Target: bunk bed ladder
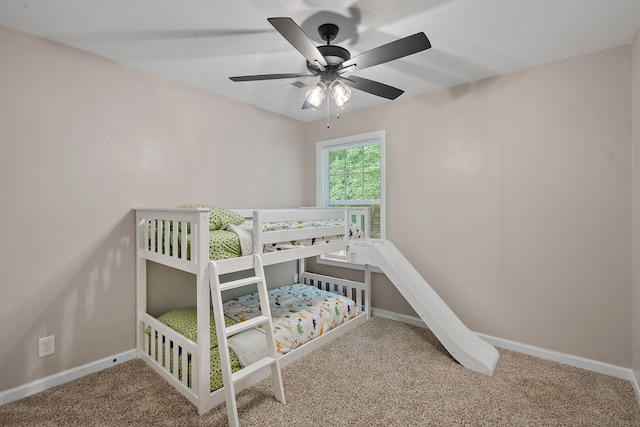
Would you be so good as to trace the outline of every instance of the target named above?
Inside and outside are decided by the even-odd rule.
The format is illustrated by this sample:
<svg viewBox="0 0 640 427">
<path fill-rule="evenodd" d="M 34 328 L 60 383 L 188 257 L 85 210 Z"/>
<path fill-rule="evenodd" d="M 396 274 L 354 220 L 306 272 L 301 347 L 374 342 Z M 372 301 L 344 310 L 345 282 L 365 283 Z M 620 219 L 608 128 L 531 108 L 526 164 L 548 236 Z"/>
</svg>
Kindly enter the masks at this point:
<svg viewBox="0 0 640 427">
<path fill-rule="evenodd" d="M 237 410 L 235 384 L 263 368 L 270 367 L 275 396 L 278 401 L 285 403 L 285 398 L 279 362 L 275 342 L 266 282 L 261 257 L 254 253 L 253 258 L 254 276 L 220 283 L 220 275 L 226 273 L 219 271 L 218 266 L 215 261 L 211 261 L 210 283 L 216 327 L 228 417 L 230 426 L 238 426 L 239 422 Z M 228 346 L 228 337 L 261 325 L 264 329 L 267 345 L 268 355 L 253 364 L 244 367 L 238 371 L 232 374 L 230 356 Z M 257 284 L 261 310 L 261 315 L 246 321 L 228 327 L 225 325 L 222 292 L 252 285 Z"/>
</svg>

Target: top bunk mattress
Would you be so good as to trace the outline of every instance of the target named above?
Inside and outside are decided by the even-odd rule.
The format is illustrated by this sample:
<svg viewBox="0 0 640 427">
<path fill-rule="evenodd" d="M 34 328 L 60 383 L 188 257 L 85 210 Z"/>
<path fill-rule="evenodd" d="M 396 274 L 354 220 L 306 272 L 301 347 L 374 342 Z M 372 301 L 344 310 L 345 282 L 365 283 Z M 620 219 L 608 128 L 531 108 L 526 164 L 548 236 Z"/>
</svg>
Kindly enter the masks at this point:
<svg viewBox="0 0 640 427">
<path fill-rule="evenodd" d="M 178 208 L 202 208 L 209 209 L 209 259 L 215 261 L 250 255 L 254 252 L 253 234 L 255 229 L 253 219 L 248 219 L 233 211 L 208 205 L 198 204 L 179 205 Z M 339 218 L 332 218 L 328 219 L 298 220 L 268 222 L 262 223 L 259 229 L 263 232 L 276 232 L 341 226 L 343 219 Z M 304 239 L 291 240 L 266 244 L 262 247 L 262 252 L 273 252 L 304 247 L 314 246 L 342 241 L 344 237 L 343 233 Z M 363 237 L 361 228 L 355 224 L 350 224 L 348 238 L 353 239 Z M 190 234 L 187 238 L 187 251 L 190 252 Z"/>
</svg>

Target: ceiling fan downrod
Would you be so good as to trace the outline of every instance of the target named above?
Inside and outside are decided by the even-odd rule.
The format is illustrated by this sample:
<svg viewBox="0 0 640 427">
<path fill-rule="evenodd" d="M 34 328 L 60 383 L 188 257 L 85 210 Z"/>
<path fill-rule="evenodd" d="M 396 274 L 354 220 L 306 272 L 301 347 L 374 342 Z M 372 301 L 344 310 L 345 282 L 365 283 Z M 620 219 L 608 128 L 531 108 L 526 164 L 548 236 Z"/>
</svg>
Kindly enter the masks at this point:
<svg viewBox="0 0 640 427">
<path fill-rule="evenodd" d="M 337 25 L 330 23 L 326 23 L 318 26 L 318 32 L 322 40 L 326 40 L 328 46 L 331 41 L 335 39 L 339 31 L 339 27 Z"/>
</svg>

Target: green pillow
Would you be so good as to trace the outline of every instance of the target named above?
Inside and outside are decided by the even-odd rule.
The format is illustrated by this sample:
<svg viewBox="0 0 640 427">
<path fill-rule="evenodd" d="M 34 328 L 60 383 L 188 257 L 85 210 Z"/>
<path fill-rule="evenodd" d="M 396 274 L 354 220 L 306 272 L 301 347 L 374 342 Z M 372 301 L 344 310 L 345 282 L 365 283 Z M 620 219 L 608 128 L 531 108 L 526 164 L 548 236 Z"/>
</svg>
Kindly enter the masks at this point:
<svg viewBox="0 0 640 427">
<path fill-rule="evenodd" d="M 209 226 L 210 230 L 218 230 L 228 224 L 239 226 L 245 222 L 245 218 L 241 215 L 235 212 L 225 209 L 216 207 L 211 205 L 201 204 L 184 204 L 177 207 L 182 208 L 204 208 L 209 209 Z"/>
<path fill-rule="evenodd" d="M 172 310 L 158 317 L 157 319 L 179 333 L 192 341 L 197 342 L 197 314 L 196 307 L 184 307 L 178 309 Z M 213 348 L 218 346 L 217 336 L 215 322 L 213 313 L 210 313 L 210 347 Z M 225 318 L 225 325 L 228 327 L 238 322 L 228 318 Z"/>
<path fill-rule="evenodd" d="M 242 251 L 239 239 L 237 234 L 231 231 L 223 230 L 211 230 L 209 233 L 209 259 L 214 260 L 221 260 L 238 257 L 242 256 Z"/>
</svg>

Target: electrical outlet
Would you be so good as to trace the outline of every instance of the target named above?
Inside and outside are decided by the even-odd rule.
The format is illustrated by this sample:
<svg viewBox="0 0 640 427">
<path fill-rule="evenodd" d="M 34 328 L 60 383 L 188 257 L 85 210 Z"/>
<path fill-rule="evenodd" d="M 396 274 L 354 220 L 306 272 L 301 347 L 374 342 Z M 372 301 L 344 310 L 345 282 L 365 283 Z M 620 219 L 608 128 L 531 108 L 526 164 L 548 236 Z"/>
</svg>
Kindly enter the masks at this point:
<svg viewBox="0 0 640 427">
<path fill-rule="evenodd" d="M 52 336 L 44 337 L 39 339 L 39 357 L 49 356 L 55 353 L 55 335 L 50 335 Z"/>
</svg>

